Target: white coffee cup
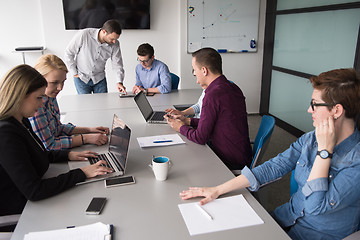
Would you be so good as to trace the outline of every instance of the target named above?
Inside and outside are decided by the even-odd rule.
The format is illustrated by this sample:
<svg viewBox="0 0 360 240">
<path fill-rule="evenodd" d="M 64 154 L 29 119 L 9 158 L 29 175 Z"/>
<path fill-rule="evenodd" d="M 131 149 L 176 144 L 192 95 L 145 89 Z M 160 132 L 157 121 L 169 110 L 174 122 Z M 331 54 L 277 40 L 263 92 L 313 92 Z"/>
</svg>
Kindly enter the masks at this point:
<svg viewBox="0 0 360 240">
<path fill-rule="evenodd" d="M 170 161 L 168 157 L 162 156 L 156 156 L 158 157 L 153 157 L 151 166 L 155 176 L 156 180 L 161 181 L 163 181 L 167 179 L 168 172 L 172 165 L 172 162 Z"/>
</svg>

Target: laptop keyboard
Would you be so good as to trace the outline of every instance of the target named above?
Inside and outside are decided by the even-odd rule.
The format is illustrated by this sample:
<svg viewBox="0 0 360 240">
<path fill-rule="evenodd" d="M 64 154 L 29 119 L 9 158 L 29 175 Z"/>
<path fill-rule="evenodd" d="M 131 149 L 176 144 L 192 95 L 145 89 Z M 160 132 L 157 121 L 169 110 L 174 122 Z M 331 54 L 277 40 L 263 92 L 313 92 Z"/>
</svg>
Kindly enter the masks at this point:
<svg viewBox="0 0 360 240">
<path fill-rule="evenodd" d="M 153 116 L 151 118 L 152 121 L 164 121 L 164 115 L 167 113 L 163 112 L 155 112 Z"/>
<path fill-rule="evenodd" d="M 116 159 L 114 155 L 110 152 L 109 151 L 107 156 L 107 154 L 98 154 L 96 158 L 90 157 L 88 158 L 90 163 L 93 164 L 97 163 L 98 161 L 102 160 L 106 161 L 107 165 L 107 167 L 111 168 L 112 170 L 117 171 L 118 168 L 120 170 L 121 168 Z M 108 156 L 110 157 L 112 161 L 109 160 Z M 114 165 L 115 163 L 116 167 L 112 165 Z"/>
</svg>

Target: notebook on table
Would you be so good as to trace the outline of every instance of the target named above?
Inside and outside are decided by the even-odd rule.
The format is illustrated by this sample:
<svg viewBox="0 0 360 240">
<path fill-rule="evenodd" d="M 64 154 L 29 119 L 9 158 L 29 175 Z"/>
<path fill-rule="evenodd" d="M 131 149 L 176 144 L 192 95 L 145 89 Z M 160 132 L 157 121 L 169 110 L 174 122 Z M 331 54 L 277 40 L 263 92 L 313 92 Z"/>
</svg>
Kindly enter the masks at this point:
<svg viewBox="0 0 360 240">
<path fill-rule="evenodd" d="M 131 129 L 120 119 L 114 114 L 109 144 L 108 152 L 98 154 L 97 158 L 91 158 L 87 161 L 68 161 L 69 167 L 71 169 L 81 168 L 97 162 L 100 160 L 106 161 L 108 167 L 113 169 L 114 172 L 92 178 L 87 179 L 83 182 L 77 183 L 80 184 L 87 183 L 102 180 L 113 177 L 118 176 L 124 175 L 125 172 L 131 132 Z"/>
<path fill-rule="evenodd" d="M 135 101 L 138 107 L 146 121 L 146 122 L 151 123 L 167 123 L 165 117 L 164 119 L 164 115 L 166 115 L 166 112 L 164 111 L 153 111 L 153 109 L 150 104 L 145 95 L 143 92 L 139 92 L 134 98 Z"/>
</svg>

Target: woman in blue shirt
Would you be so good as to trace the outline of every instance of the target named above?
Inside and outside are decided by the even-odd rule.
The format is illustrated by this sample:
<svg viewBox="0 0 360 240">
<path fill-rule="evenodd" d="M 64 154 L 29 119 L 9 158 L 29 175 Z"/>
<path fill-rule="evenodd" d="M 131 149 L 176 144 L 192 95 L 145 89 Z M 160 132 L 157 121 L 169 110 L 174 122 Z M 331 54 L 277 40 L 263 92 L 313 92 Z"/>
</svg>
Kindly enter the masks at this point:
<svg viewBox="0 0 360 240">
<path fill-rule="evenodd" d="M 360 110 L 360 78 L 354 69 L 338 69 L 323 73 L 316 77 L 311 77 L 310 80 L 314 88 L 310 105 L 308 112 L 312 114 L 314 131 L 304 134 L 284 152 L 274 158 L 251 170 L 246 167 L 242 170 L 242 174 L 226 183 L 210 188 L 191 188 L 180 193 L 181 198 L 186 199 L 201 196 L 205 197 L 199 204 L 205 204 L 221 195 L 236 189 L 248 187 L 252 191 L 256 191 L 262 186 L 287 174 L 295 169 L 295 179 L 299 186 L 298 191 L 292 195 L 288 202 L 275 209 L 272 214 L 276 221 L 283 227 L 290 228 L 288 234 L 293 239 L 341 239 L 358 230 L 360 218 L 360 192 L 357 188 L 360 184 L 360 133 L 356 127 L 355 121 Z"/>
</svg>

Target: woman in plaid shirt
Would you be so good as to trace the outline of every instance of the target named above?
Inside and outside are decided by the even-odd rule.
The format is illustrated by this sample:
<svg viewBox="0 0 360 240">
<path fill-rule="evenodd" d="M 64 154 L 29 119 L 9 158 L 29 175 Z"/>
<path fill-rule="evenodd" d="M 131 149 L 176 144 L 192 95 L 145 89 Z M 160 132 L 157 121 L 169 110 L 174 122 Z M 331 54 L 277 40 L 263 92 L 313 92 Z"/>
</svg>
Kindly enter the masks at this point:
<svg viewBox="0 0 360 240">
<path fill-rule="evenodd" d="M 43 100 L 44 107 L 38 109 L 34 116 L 29 119 L 31 123 L 33 130 L 42 141 L 47 150 L 62 150 L 86 144 L 104 145 L 108 140 L 109 128 L 100 126 L 98 127 L 77 127 L 70 123 L 64 124 L 60 122 L 60 113 L 56 97 L 63 88 L 66 77 L 68 71 L 66 66 L 60 58 L 52 54 L 47 54 L 39 58 L 34 68 L 46 78 L 47 86 Z"/>
</svg>

